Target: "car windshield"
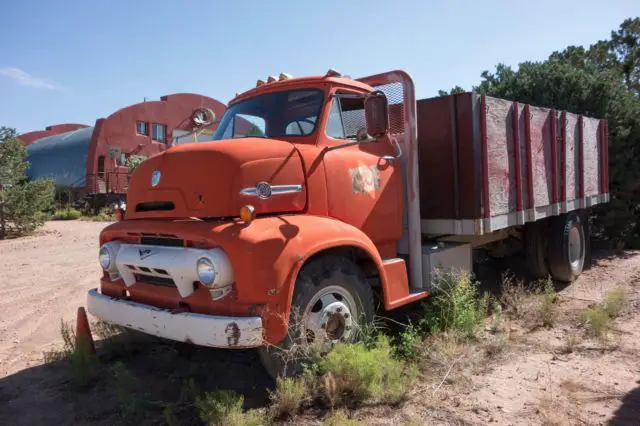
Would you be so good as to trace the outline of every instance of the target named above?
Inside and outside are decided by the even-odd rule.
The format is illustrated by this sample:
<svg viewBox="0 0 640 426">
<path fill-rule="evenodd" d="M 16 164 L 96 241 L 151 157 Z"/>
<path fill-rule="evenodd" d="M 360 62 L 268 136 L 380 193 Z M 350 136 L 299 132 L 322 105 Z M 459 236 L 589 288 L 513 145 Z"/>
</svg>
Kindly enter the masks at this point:
<svg viewBox="0 0 640 426">
<path fill-rule="evenodd" d="M 318 89 L 298 89 L 294 90 L 270 93 L 253 97 L 230 106 L 226 111 L 214 135 L 213 140 L 253 137 L 263 137 L 267 138 L 298 136 L 307 136 L 314 132 L 323 103 L 324 93 Z"/>
</svg>

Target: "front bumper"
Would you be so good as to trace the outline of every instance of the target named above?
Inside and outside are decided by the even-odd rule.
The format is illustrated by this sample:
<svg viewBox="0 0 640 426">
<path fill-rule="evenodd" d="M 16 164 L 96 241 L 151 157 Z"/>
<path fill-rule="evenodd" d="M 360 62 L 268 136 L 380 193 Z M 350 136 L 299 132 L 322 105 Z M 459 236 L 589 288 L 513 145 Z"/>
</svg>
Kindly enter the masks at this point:
<svg viewBox="0 0 640 426">
<path fill-rule="evenodd" d="M 245 348 L 258 347 L 264 345 L 262 319 L 258 317 L 239 317 L 219 316 L 191 313 L 173 313 L 168 310 L 134 302 L 115 298 L 101 294 L 96 288 L 88 291 L 87 302 L 88 311 L 93 315 L 106 321 L 149 334 L 176 341 L 191 343 L 196 345 L 221 348 Z"/>
</svg>

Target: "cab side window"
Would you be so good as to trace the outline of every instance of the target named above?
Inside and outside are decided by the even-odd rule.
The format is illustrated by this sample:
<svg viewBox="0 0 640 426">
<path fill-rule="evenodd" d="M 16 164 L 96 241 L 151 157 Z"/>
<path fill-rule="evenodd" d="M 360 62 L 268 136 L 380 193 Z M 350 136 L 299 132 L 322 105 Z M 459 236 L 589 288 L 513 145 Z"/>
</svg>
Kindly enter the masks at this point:
<svg viewBox="0 0 640 426">
<path fill-rule="evenodd" d="M 358 131 L 363 128 L 366 128 L 364 108 L 364 98 L 351 98 L 335 96 L 332 101 L 332 105 L 326 129 L 327 136 L 337 139 L 355 139 Z"/>
</svg>

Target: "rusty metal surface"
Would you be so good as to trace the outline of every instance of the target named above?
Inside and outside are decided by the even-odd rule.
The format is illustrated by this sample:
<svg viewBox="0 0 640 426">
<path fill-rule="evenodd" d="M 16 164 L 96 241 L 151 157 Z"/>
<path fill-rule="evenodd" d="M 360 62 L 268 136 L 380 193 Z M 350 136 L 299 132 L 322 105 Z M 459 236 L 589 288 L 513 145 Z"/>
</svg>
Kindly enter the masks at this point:
<svg viewBox="0 0 640 426">
<path fill-rule="evenodd" d="M 606 122 L 566 112 L 520 104 L 510 101 L 466 93 L 418 101 L 418 135 L 421 194 L 421 218 L 426 219 L 469 219 L 490 218 L 555 205 L 560 212 L 590 203 L 587 198 L 607 193 L 608 185 Z M 522 222 L 524 217 L 514 220 Z"/>
</svg>

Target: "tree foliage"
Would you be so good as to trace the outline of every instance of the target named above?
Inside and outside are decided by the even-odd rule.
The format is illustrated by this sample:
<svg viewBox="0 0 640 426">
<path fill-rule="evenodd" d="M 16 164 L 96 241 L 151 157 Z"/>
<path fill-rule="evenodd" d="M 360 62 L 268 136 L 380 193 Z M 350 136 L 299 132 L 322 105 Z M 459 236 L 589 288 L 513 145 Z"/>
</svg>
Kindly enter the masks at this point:
<svg viewBox="0 0 640 426">
<path fill-rule="evenodd" d="M 503 64 L 498 64 L 493 72 L 485 71 L 481 74 L 481 84 L 473 89 L 483 94 L 544 107 L 560 109 L 592 117 L 608 119 L 609 129 L 609 182 L 612 199 L 610 204 L 598 209 L 594 231 L 607 239 L 625 242 L 628 246 L 640 247 L 640 18 L 625 20 L 617 31 L 612 31 L 610 40 L 601 40 L 587 48 L 580 46 L 570 46 L 563 50 L 552 53 L 548 59 L 542 62 L 526 62 L 519 64 L 517 71 Z"/>
<path fill-rule="evenodd" d="M 29 163 L 25 160 L 27 152 L 24 144 L 17 139 L 15 129 L 0 126 L 0 240 L 10 232 L 18 235 L 30 232 L 43 223 L 44 219 L 42 211 L 52 207 L 55 182 L 49 179 L 43 179 L 27 182 L 25 174 Z"/>
</svg>

